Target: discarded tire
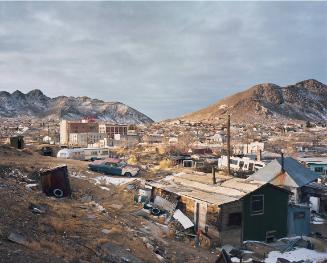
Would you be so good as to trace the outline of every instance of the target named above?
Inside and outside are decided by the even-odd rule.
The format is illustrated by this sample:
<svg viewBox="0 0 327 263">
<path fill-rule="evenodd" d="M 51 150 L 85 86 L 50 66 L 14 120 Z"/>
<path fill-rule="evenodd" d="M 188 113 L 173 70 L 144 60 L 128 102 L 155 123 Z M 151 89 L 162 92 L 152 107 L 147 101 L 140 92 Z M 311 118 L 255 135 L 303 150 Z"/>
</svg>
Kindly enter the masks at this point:
<svg viewBox="0 0 327 263">
<path fill-rule="evenodd" d="M 159 216 L 161 212 L 158 208 L 153 208 L 151 211 L 152 214 L 156 216 Z"/>
<path fill-rule="evenodd" d="M 62 190 L 60 189 L 54 189 L 53 192 L 54 196 L 58 198 L 64 197 L 63 196 L 64 194 Z"/>
</svg>

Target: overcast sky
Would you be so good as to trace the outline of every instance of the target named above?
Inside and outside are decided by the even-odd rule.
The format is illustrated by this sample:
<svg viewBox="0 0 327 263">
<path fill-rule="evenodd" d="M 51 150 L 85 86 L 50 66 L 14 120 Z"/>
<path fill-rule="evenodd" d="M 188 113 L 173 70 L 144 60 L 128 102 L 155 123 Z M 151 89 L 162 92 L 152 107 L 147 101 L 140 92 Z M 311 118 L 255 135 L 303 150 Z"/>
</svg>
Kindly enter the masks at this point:
<svg viewBox="0 0 327 263">
<path fill-rule="evenodd" d="M 61 95 L 83 96 L 84 95 L 109 101 L 120 101 L 139 110 L 156 120 L 174 117 L 202 108 L 226 96 L 258 83 L 271 82 L 281 85 L 291 84 L 305 79 L 314 78 L 327 84 L 327 2 L 184 2 L 19 2 L 0 2 L 0 90 L 14 91 L 18 89 L 24 92 L 34 89 L 40 89 L 50 97 Z"/>
</svg>

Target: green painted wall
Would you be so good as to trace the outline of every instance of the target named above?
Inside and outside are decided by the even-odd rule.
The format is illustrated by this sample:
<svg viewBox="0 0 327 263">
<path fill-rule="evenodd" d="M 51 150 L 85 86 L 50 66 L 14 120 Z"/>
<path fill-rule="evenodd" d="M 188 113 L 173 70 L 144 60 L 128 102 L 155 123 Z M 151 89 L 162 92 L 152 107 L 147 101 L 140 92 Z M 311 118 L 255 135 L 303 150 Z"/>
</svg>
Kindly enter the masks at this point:
<svg viewBox="0 0 327 263">
<path fill-rule="evenodd" d="M 275 238 L 279 238 L 287 236 L 287 225 L 288 203 L 288 193 L 280 190 L 268 184 L 250 194 L 243 199 L 243 241 L 250 240 L 265 241 L 266 237 L 266 232 L 275 230 L 276 232 Z M 251 195 L 257 195 L 262 193 L 264 196 L 264 213 L 261 215 L 251 215 Z"/>
</svg>

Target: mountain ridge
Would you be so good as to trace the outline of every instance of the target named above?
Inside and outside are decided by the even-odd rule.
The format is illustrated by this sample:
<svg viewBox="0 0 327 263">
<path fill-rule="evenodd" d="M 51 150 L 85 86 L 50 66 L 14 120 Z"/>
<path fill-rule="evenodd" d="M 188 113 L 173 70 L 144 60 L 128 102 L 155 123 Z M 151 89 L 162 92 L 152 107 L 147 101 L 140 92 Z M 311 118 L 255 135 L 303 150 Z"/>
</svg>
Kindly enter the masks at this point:
<svg viewBox="0 0 327 263">
<path fill-rule="evenodd" d="M 178 119 L 193 121 L 202 121 L 213 122 L 217 121 L 225 115 L 231 114 L 234 120 L 239 122 L 254 120 L 262 122 L 270 118 L 287 120 L 288 119 L 304 121 L 327 121 L 327 86 L 319 81 L 312 79 L 307 79 L 288 86 L 282 87 L 273 83 L 264 83 L 255 85 L 243 91 L 233 94 L 218 101 L 212 104 L 207 107 L 183 116 Z"/>
<path fill-rule="evenodd" d="M 4 91 L 0 91 L 0 116 L 9 118 L 22 117 L 50 118 L 59 119 L 65 119 L 72 120 L 81 119 L 85 117 L 94 117 L 100 120 L 111 121 L 116 123 L 139 124 L 148 124 L 154 122 L 151 118 L 131 107 L 121 102 L 116 101 L 112 102 L 107 102 L 102 100 L 90 98 L 86 96 L 75 97 L 71 96 L 60 96 L 52 98 L 48 97 L 40 89 L 35 89 L 26 93 L 26 94 L 18 90 L 11 93 Z"/>
</svg>

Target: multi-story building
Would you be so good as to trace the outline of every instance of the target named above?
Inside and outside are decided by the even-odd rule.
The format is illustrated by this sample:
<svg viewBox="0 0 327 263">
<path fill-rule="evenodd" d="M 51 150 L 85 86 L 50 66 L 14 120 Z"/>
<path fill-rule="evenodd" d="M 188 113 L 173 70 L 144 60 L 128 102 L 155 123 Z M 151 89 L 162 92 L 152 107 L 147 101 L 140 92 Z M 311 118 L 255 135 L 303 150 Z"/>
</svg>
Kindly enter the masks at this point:
<svg viewBox="0 0 327 263">
<path fill-rule="evenodd" d="M 104 139 L 107 135 L 103 133 L 99 133 L 93 132 L 91 133 L 70 133 L 69 135 L 69 139 L 68 146 L 71 147 L 88 147 L 97 144 L 99 141 Z"/>
<path fill-rule="evenodd" d="M 82 133 L 98 133 L 99 131 L 99 124 L 95 122 L 86 120 L 79 121 L 75 121 L 61 120 L 60 125 L 60 144 L 62 145 L 69 146 L 70 134 L 73 133 L 77 134 Z"/>
<path fill-rule="evenodd" d="M 109 138 L 113 139 L 115 135 L 115 134 L 126 135 L 127 135 L 128 129 L 128 125 L 120 124 L 105 123 L 101 123 L 100 125 L 99 123 L 99 133 L 104 133 L 108 135 L 108 139 Z"/>
</svg>

